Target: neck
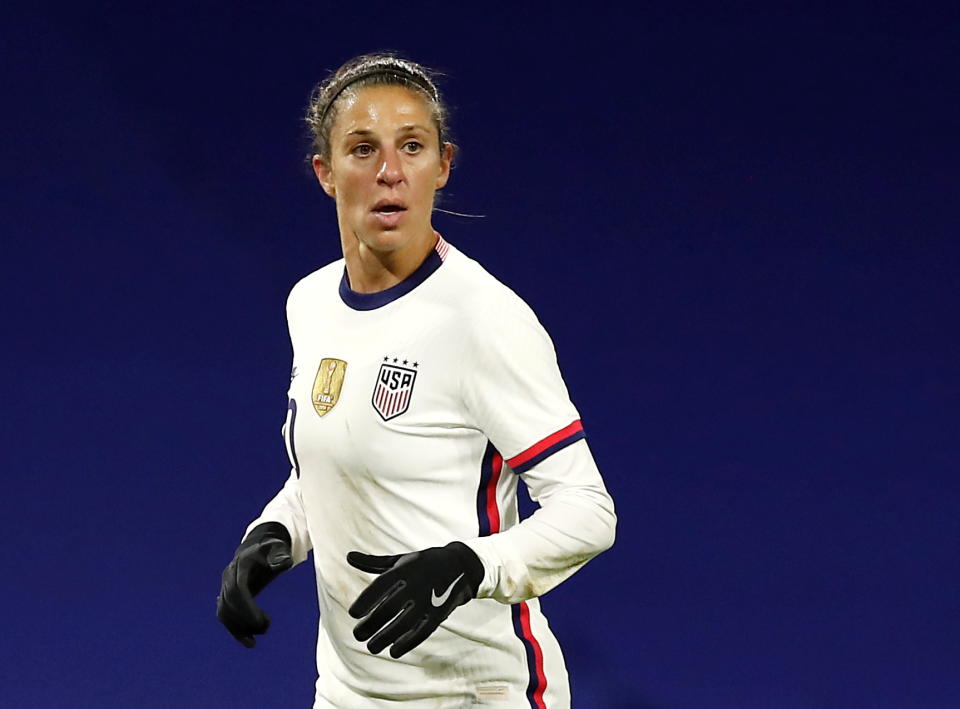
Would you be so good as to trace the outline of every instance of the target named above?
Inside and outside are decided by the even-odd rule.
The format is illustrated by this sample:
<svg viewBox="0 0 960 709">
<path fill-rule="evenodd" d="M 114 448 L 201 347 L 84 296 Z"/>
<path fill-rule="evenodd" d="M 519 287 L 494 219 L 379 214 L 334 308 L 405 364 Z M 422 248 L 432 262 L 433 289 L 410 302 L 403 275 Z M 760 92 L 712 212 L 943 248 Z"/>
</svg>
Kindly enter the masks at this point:
<svg viewBox="0 0 960 709">
<path fill-rule="evenodd" d="M 341 241 L 350 289 L 358 293 L 375 293 L 391 288 L 406 279 L 419 267 L 434 248 L 437 240 L 436 232 L 429 226 L 423 234 L 402 247 L 392 251 L 377 251 L 364 244 L 355 234 L 341 234 Z"/>
</svg>

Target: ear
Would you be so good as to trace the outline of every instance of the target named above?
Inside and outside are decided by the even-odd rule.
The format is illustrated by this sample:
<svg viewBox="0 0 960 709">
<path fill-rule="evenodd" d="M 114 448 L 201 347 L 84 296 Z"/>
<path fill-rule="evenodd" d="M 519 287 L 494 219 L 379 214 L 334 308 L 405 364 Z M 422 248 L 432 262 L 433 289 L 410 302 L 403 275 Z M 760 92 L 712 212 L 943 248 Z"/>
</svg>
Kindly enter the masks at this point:
<svg viewBox="0 0 960 709">
<path fill-rule="evenodd" d="M 333 179 L 333 174 L 332 170 L 323 160 L 319 155 L 314 155 L 312 159 L 312 166 L 319 183 L 326 194 L 335 199 L 336 197 L 336 191 Z"/>
<path fill-rule="evenodd" d="M 454 156 L 455 148 L 452 143 L 448 142 L 443 145 L 440 155 L 441 164 L 439 173 L 437 177 L 436 185 L 436 189 L 440 189 L 444 187 L 448 180 Z"/>
</svg>

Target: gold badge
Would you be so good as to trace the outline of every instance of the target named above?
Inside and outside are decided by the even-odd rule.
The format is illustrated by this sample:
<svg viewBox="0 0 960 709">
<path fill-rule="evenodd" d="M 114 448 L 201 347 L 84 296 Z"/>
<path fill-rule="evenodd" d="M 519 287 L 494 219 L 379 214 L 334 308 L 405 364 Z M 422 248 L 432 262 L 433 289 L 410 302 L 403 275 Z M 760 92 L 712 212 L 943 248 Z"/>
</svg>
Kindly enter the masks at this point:
<svg viewBox="0 0 960 709">
<path fill-rule="evenodd" d="M 323 416 L 331 410 L 337 403 L 343 384 L 347 363 L 342 360 L 330 358 L 324 358 L 321 362 L 313 385 L 312 396 L 313 405 L 318 415 Z"/>
</svg>

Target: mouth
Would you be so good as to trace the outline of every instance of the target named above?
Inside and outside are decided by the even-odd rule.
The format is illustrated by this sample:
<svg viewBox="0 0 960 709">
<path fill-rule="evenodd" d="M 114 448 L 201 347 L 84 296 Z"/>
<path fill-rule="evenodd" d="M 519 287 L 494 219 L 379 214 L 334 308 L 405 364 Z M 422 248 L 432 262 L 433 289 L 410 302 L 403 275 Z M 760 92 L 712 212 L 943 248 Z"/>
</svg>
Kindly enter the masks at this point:
<svg viewBox="0 0 960 709">
<path fill-rule="evenodd" d="M 404 218 L 404 214 L 407 208 L 402 202 L 391 200 L 380 200 L 371 210 L 373 217 L 379 224 L 381 228 L 390 230 L 398 227 Z"/>
<path fill-rule="evenodd" d="M 405 211 L 407 209 L 403 202 L 386 200 L 382 200 L 373 207 L 371 211 L 377 214 L 390 215 Z"/>
</svg>

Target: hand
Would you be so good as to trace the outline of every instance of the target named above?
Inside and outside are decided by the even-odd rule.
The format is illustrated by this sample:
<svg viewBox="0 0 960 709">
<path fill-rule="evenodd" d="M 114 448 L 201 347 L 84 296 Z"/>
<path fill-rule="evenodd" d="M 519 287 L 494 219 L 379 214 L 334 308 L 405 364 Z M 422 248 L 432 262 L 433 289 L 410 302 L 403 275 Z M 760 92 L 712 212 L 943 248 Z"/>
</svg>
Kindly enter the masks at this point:
<svg viewBox="0 0 960 709">
<path fill-rule="evenodd" d="M 349 609 L 349 614 L 356 619 L 364 618 L 354 627 L 354 636 L 360 643 L 369 639 L 367 646 L 371 653 L 377 654 L 389 645 L 392 658 L 398 658 L 417 646 L 433 633 L 455 608 L 475 598 L 484 574 L 482 563 L 473 551 L 461 542 L 453 542 L 443 547 L 435 547 L 402 555 L 374 556 L 354 551 L 347 555 L 347 562 L 361 571 L 380 574 L 359 596 Z"/>
<path fill-rule="evenodd" d="M 237 640 L 250 649 L 257 643 L 252 635 L 266 633 L 270 623 L 269 616 L 253 602 L 253 598 L 281 573 L 292 567 L 290 532 L 282 525 L 276 522 L 267 522 L 254 528 L 236 550 L 234 557 L 222 574 L 222 584 L 217 600 L 217 617 Z"/>
</svg>

